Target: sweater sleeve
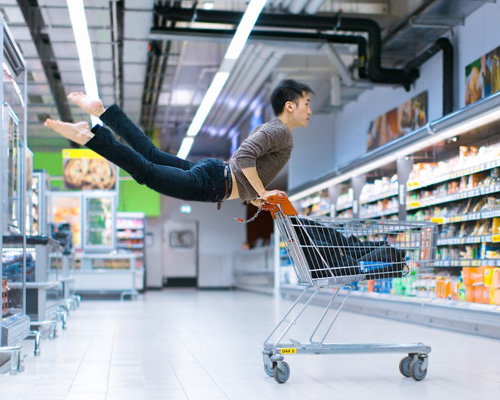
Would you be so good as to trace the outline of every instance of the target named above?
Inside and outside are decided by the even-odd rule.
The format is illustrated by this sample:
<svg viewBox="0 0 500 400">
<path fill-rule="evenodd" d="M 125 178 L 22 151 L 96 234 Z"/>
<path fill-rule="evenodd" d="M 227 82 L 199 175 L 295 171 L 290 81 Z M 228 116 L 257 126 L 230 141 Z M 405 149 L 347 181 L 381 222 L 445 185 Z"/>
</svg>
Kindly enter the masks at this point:
<svg viewBox="0 0 500 400">
<path fill-rule="evenodd" d="M 242 169 L 256 166 L 256 159 L 267 153 L 277 150 L 278 141 L 276 137 L 264 131 L 258 131 L 253 134 L 243 141 L 238 150 L 233 156 L 237 166 Z"/>
</svg>

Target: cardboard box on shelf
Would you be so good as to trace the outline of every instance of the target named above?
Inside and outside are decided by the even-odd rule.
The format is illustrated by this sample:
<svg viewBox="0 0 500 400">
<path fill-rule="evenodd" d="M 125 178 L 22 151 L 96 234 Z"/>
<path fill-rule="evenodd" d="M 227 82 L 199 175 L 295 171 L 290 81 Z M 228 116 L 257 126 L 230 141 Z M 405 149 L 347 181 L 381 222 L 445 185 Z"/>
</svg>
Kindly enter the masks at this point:
<svg viewBox="0 0 500 400">
<path fill-rule="evenodd" d="M 475 300 L 475 294 L 474 287 L 470 285 L 465 285 L 465 301 L 468 302 L 474 302 Z"/>
<path fill-rule="evenodd" d="M 493 276 L 494 270 L 497 268 L 493 267 L 485 267 L 484 270 L 484 285 L 490 287 L 492 287 L 493 281 Z"/>
<path fill-rule="evenodd" d="M 489 287 L 483 286 L 474 286 L 474 301 L 477 303 L 486 304 L 490 304 L 490 299 L 491 291 Z"/>
<path fill-rule="evenodd" d="M 495 305 L 500 305 L 500 289 L 491 289 L 490 294 L 490 304 Z"/>
<path fill-rule="evenodd" d="M 500 289 L 500 268 L 495 268 L 493 272 L 492 281 L 491 287 L 494 289 Z"/>
</svg>

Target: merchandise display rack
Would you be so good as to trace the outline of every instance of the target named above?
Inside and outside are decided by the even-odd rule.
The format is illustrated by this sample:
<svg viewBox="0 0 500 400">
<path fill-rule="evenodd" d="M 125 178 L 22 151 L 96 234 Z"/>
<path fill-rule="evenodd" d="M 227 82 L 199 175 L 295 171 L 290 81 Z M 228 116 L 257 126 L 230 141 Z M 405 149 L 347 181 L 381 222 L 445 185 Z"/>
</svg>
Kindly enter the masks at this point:
<svg viewBox="0 0 500 400">
<path fill-rule="evenodd" d="M 0 372 L 8 371 L 13 375 L 24 370 L 22 350 L 22 342 L 29 334 L 29 318 L 26 314 L 26 267 L 27 261 L 26 246 L 27 226 L 30 222 L 27 218 L 27 183 L 30 179 L 30 170 L 26 159 L 28 151 L 27 146 L 27 70 L 25 61 L 4 20 L 0 15 L 0 39 L 3 49 L 1 54 L 2 76 L 0 80 L 0 88 L 2 99 L 2 117 L 0 121 L 0 252 L 2 258 L 2 267 L 0 271 L 0 279 L 2 294 L 2 302 L 0 338 Z M 17 234 L 21 239 L 21 250 L 15 262 L 4 266 L 8 261 L 5 257 L 7 244 L 4 239 Z"/>
<path fill-rule="evenodd" d="M 358 176 L 349 171 L 361 167 L 361 160 L 340 170 L 339 174 L 345 173 L 346 179 L 335 178 L 336 185 L 321 190 L 328 193 L 331 202 L 337 205 L 335 212 L 328 216 L 343 218 L 345 210 L 352 210 L 348 217 L 368 219 L 395 218 L 400 220 L 433 222 L 438 225 L 437 254 L 433 273 L 423 277 L 407 277 L 373 281 L 356 285 L 354 289 L 359 296 L 358 310 L 371 308 L 361 303 L 372 301 L 375 295 L 383 295 L 384 305 L 388 310 L 392 308 L 396 315 L 409 314 L 403 309 L 413 301 L 426 306 L 440 305 L 432 310 L 415 310 L 424 320 L 426 312 L 448 322 L 442 326 L 452 328 L 465 318 L 460 312 L 466 308 L 471 313 L 477 312 L 477 306 L 491 314 L 480 323 L 481 328 L 471 326 L 463 331 L 480 332 L 493 337 L 500 337 L 500 330 L 495 331 L 491 328 L 500 326 L 500 256 L 500 138 L 497 125 L 485 125 L 483 134 L 475 130 L 463 132 L 464 138 L 455 144 L 456 140 L 443 141 L 438 154 L 430 147 L 423 147 L 417 152 L 397 159 L 395 171 L 391 172 L 388 163 L 384 175 L 380 175 L 381 163 L 373 162 L 374 170 L 361 169 L 365 172 Z M 497 96 L 478 105 L 457 111 L 454 115 L 432 122 L 433 127 L 456 119 L 462 123 L 475 114 L 499 102 Z M 308 196 L 294 201 L 299 214 L 317 216 L 322 214 L 312 212 L 304 213 L 302 205 L 321 194 L 309 192 Z M 380 186 L 379 190 L 366 189 L 374 176 L 387 182 L 395 179 L 392 187 Z M 281 293 L 288 293 L 298 290 L 293 281 L 281 279 Z M 340 194 L 346 193 L 346 188 L 352 188 L 352 202 L 340 204 L 336 201 Z M 451 315 L 445 317 L 440 314 L 447 308 Z M 362 158 L 369 162 L 380 155 Z M 280 269 L 286 264 L 284 260 L 279 259 Z M 383 154 L 391 154 L 390 145 Z M 399 305 L 394 308 L 391 302 Z"/>
<path fill-rule="evenodd" d="M 136 256 L 136 289 L 143 290 L 145 286 L 144 281 L 145 281 L 146 259 L 145 250 L 146 220 L 145 213 L 139 212 L 118 212 L 116 216 L 116 233 L 117 247 L 118 251 L 128 251 L 132 253 Z"/>
</svg>

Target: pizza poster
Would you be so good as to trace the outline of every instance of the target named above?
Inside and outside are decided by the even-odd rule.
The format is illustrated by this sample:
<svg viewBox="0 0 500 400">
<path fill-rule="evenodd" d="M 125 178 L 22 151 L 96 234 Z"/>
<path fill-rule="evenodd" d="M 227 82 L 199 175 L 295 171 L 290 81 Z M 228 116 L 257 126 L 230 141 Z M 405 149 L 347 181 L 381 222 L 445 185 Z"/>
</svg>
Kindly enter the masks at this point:
<svg viewBox="0 0 500 400">
<path fill-rule="evenodd" d="M 64 189 L 81 190 L 115 190 L 119 172 L 119 168 L 90 149 L 62 149 Z"/>
</svg>

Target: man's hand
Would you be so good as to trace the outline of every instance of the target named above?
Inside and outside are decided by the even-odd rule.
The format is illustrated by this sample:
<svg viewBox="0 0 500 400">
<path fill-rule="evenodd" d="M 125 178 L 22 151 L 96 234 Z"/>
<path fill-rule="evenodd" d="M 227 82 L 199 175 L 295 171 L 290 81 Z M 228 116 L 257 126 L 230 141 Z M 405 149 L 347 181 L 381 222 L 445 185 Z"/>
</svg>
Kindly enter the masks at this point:
<svg viewBox="0 0 500 400">
<path fill-rule="evenodd" d="M 255 206 L 259 208 L 264 201 L 263 199 L 257 198 L 252 200 L 251 199 L 250 203 Z"/>
<path fill-rule="evenodd" d="M 277 190 L 272 190 L 270 191 L 266 191 L 260 195 L 260 198 L 266 200 L 271 196 L 276 196 L 285 197 L 287 196 L 286 192 Z"/>
</svg>

